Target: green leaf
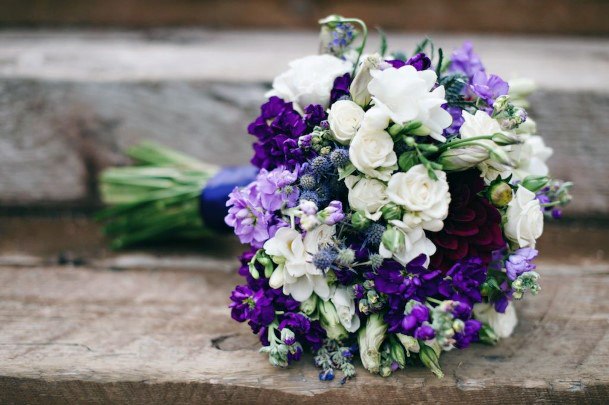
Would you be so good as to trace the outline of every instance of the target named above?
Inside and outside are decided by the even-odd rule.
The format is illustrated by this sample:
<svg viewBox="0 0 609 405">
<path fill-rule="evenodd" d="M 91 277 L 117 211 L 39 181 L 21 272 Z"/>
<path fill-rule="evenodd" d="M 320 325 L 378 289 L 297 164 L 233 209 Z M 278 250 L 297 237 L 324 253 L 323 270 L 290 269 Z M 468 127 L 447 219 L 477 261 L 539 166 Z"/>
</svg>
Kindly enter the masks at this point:
<svg viewBox="0 0 609 405">
<path fill-rule="evenodd" d="M 424 51 L 431 42 L 431 38 L 427 37 L 425 38 L 417 44 L 413 53 L 413 55 L 415 55 Z"/>
<path fill-rule="evenodd" d="M 339 175 L 339 180 L 343 180 L 344 179 L 355 172 L 356 171 L 356 167 L 351 163 L 350 163 L 344 168 L 340 168 L 338 169 Z"/>
<path fill-rule="evenodd" d="M 409 151 L 402 153 L 399 158 L 398 163 L 399 166 L 402 171 L 406 172 L 412 167 L 417 164 L 418 164 L 419 160 L 416 151 Z"/>
<path fill-rule="evenodd" d="M 438 51 L 439 56 L 438 58 L 438 62 L 436 68 L 436 73 L 438 78 L 440 77 L 442 70 L 441 70 L 443 62 L 443 57 L 444 57 L 442 48 L 439 48 Z"/>
</svg>

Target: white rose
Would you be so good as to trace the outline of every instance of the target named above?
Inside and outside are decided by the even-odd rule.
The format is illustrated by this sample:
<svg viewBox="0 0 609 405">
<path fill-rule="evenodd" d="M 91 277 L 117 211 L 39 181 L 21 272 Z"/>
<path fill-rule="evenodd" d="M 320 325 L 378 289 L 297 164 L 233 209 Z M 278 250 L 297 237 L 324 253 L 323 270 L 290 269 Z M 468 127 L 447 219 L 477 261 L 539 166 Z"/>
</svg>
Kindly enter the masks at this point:
<svg viewBox="0 0 609 405">
<path fill-rule="evenodd" d="M 273 238 L 269 239 L 263 246 L 267 254 L 272 257 L 274 262 L 278 265 L 269 279 L 269 285 L 273 288 L 278 288 L 283 287 L 284 294 L 289 295 L 291 294 L 294 299 L 301 302 L 306 301 L 314 292 L 321 298 L 325 300 L 329 299 L 330 294 L 330 290 L 323 272 L 315 267 L 310 261 L 311 257 L 305 250 L 305 245 L 300 234 L 292 228 L 285 227 L 279 229 Z"/>
<path fill-rule="evenodd" d="M 403 207 L 408 211 L 404 216 L 402 224 L 395 224 L 410 229 L 420 226 L 427 231 L 438 232 L 443 228 L 443 220 L 448 216 L 448 209 L 451 198 L 445 171 L 435 170 L 438 180 L 431 179 L 424 165 L 420 164 L 409 169 L 406 173 L 400 172 L 393 175 L 389 181 L 387 189 L 387 195 L 392 202 Z"/>
<path fill-rule="evenodd" d="M 509 303 L 504 313 L 499 313 L 495 310 L 494 305 L 486 303 L 476 303 L 473 308 L 474 315 L 476 319 L 484 323 L 488 324 L 499 338 L 506 338 L 510 336 L 518 322 L 516 312 L 512 303 Z"/>
<path fill-rule="evenodd" d="M 512 200 L 508 205 L 506 214 L 507 220 L 504 229 L 505 234 L 508 239 L 518 244 L 520 248 L 529 247 L 535 248 L 536 241 L 543 232 L 544 219 L 542 210 L 539 201 L 535 198 L 535 194 L 524 187 L 519 186 Z"/>
<path fill-rule="evenodd" d="M 394 145 L 393 141 L 390 135 L 384 129 L 388 126 L 389 119 L 383 112 L 376 108 L 372 108 L 366 112 L 360 128 L 352 140 L 349 150 L 349 156 L 352 163 L 360 172 L 372 177 L 385 181 L 389 180 L 393 171 L 397 170 L 397 157 L 393 149 Z"/>
<path fill-rule="evenodd" d="M 535 135 L 523 135 L 524 143 L 512 146 L 512 150 L 509 154 L 514 161 L 514 166 L 512 170 L 514 180 L 522 180 L 529 175 L 546 176 L 549 171 L 546 162 L 552 154 L 553 150 L 545 145 L 542 137 Z"/>
<path fill-rule="evenodd" d="M 494 150 L 504 155 L 510 151 L 510 146 L 505 146 L 501 147 L 491 140 L 481 140 L 476 142 L 479 145 L 473 145 L 469 148 L 475 149 L 477 154 L 488 154 L 488 158 L 478 164 L 478 168 L 481 172 L 482 176 L 489 182 L 493 180 L 499 175 L 506 178 L 509 174 L 510 166 L 491 158 L 490 150 Z M 496 133 L 506 133 L 501 128 L 499 122 L 491 117 L 484 111 L 479 110 L 473 115 L 464 110 L 462 114 L 464 122 L 460 129 L 461 140 L 479 136 L 492 135 Z"/>
<path fill-rule="evenodd" d="M 430 130 L 430 137 L 443 142 L 447 139 L 442 134 L 444 129 L 450 126 L 452 122 L 452 116 L 440 106 L 446 103 L 445 96 L 445 90 L 442 85 L 435 88 L 437 76 L 432 70 L 417 71 L 413 66 L 405 66 L 398 69 L 393 68 L 371 71 L 372 79 L 368 86 L 374 104 L 386 112 L 395 123 L 403 124 L 410 121 L 419 121 Z"/>
<path fill-rule="evenodd" d="M 348 196 L 349 204 L 352 210 L 363 212 L 367 218 L 377 222 L 382 214 L 380 210 L 388 201 L 386 190 L 387 186 L 382 182 L 375 179 L 371 179 L 355 176 L 349 176 L 345 179 L 345 183 L 349 191 Z"/>
<path fill-rule="evenodd" d="M 395 252 L 392 252 L 386 248 L 382 242 L 379 247 L 379 254 L 385 258 L 393 258 L 401 264 L 405 266 L 406 265 L 415 258 L 422 254 L 427 256 L 424 266 L 427 267 L 429 263 L 429 257 L 433 255 L 436 251 L 436 247 L 426 236 L 422 228 L 417 228 L 410 231 L 406 231 L 397 227 L 396 230 L 402 233 L 405 241 L 403 245 L 399 247 Z"/>
<path fill-rule="evenodd" d="M 337 287 L 331 300 L 335 307 L 340 321 L 341 323 L 348 332 L 354 332 L 358 330 L 360 326 L 360 320 L 355 311 L 355 304 L 353 294 L 347 287 L 343 286 Z"/>
<path fill-rule="evenodd" d="M 352 101 L 348 100 L 339 100 L 332 105 L 329 111 L 328 118 L 328 122 L 334 138 L 338 142 L 342 144 L 348 144 L 355 135 L 363 120 L 364 116 L 364 110 L 358 105 Z"/>
<path fill-rule="evenodd" d="M 319 104 L 326 108 L 329 104 L 331 91 L 335 79 L 351 71 L 353 67 L 351 63 L 327 54 L 322 55 L 313 55 L 298 59 L 289 63 L 290 69 L 276 77 L 273 82 L 273 89 L 265 95 L 270 96 L 278 96 L 286 101 L 290 101 L 294 103 L 294 107 L 301 112 L 310 104 Z"/>
</svg>

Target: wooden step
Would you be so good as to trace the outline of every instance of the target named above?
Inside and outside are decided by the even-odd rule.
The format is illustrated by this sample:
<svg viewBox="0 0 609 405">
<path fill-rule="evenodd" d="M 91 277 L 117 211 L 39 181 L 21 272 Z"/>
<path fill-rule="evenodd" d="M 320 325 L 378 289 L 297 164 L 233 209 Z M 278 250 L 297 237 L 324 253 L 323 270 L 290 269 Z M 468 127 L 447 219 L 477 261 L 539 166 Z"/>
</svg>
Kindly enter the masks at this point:
<svg viewBox="0 0 609 405">
<path fill-rule="evenodd" d="M 514 336 L 493 347 L 476 344 L 468 350 L 445 353 L 440 360 L 446 375 L 441 381 L 424 368 L 410 368 L 387 379 L 371 375 L 357 365 L 358 376 L 342 386 L 338 381 L 320 382 L 310 354 L 287 370 L 274 369 L 258 351 L 259 343 L 246 324 L 238 324 L 229 317 L 228 296 L 235 285 L 243 281 L 235 272 L 237 261 L 231 256 L 240 249 L 229 240 L 215 243 L 213 251 L 206 243 L 199 252 L 187 247 L 166 246 L 160 251 L 152 247 L 114 254 L 104 250 L 97 226 L 84 218 L 2 218 L 0 246 L 0 403 L 144 403 L 148 404 L 185 403 L 312 403 L 361 402 L 362 398 L 382 398 L 386 404 L 431 402 L 444 403 L 486 402 L 491 403 L 574 402 L 601 403 L 609 397 L 609 260 L 606 228 L 591 226 L 550 226 L 541 241 L 542 259 L 538 268 L 542 276 L 542 293 L 517 303 L 520 320 Z"/>
</svg>

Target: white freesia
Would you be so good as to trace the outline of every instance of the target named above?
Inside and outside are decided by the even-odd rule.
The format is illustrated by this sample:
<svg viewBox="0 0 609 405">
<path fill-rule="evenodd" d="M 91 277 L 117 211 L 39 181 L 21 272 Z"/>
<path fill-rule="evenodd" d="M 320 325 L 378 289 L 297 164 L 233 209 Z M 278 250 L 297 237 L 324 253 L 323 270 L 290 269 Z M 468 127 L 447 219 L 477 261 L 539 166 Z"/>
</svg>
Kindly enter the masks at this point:
<svg viewBox="0 0 609 405">
<path fill-rule="evenodd" d="M 301 302 L 305 301 L 315 292 L 320 298 L 327 300 L 330 296 L 330 290 L 323 272 L 315 267 L 311 262 L 311 252 L 307 252 L 305 245 L 315 249 L 319 245 L 311 240 L 320 233 L 309 232 L 303 241 L 300 233 L 291 228 L 283 227 L 278 230 L 273 238 L 269 239 L 263 246 L 267 254 L 272 257 L 274 262 L 278 265 L 269 279 L 269 285 L 273 288 L 282 288 L 285 295 L 291 294 L 294 299 Z M 308 240 L 309 235 L 313 235 Z"/>
<path fill-rule="evenodd" d="M 486 303 L 476 303 L 473 308 L 474 315 L 476 319 L 484 323 L 488 324 L 499 338 L 506 338 L 510 336 L 518 322 L 516 312 L 512 303 L 509 303 L 504 313 L 500 313 L 496 311 L 493 305 Z"/>
<path fill-rule="evenodd" d="M 389 117 L 377 108 L 372 108 L 365 113 L 360 129 L 352 140 L 349 150 L 349 154 L 351 162 L 361 173 L 384 181 L 388 181 L 392 174 L 397 168 L 397 156 L 393 149 L 394 147 L 393 139 L 385 130 L 389 122 Z"/>
<path fill-rule="evenodd" d="M 401 232 L 404 237 L 404 244 L 400 246 L 393 252 L 386 248 L 382 242 L 379 247 L 379 254 L 385 258 L 392 258 L 394 259 L 404 266 L 423 253 L 427 256 L 424 265 L 426 268 L 429 263 L 429 257 L 433 255 L 436 251 L 436 246 L 427 238 L 423 230 L 421 227 L 408 231 L 396 227 L 396 231 Z"/>
<path fill-rule="evenodd" d="M 529 247 L 535 248 L 536 240 L 543 234 L 544 218 L 540 203 L 536 198 L 534 193 L 523 187 L 519 186 L 512 200 L 508 205 L 506 213 L 507 219 L 504 228 L 504 232 L 508 239 L 518 244 L 520 248 Z"/>
<path fill-rule="evenodd" d="M 466 139 L 480 136 L 491 135 L 498 133 L 506 133 L 502 129 L 498 121 L 489 116 L 486 112 L 479 110 L 473 115 L 464 110 L 462 114 L 464 122 L 460 129 L 461 139 Z M 499 175 L 503 177 L 507 177 L 510 166 L 491 158 L 490 150 L 496 150 L 499 152 L 509 152 L 510 146 L 500 146 L 491 140 L 478 140 L 476 145 L 472 145 L 471 148 L 477 148 L 478 153 L 488 153 L 489 157 L 477 165 L 483 176 L 489 182 L 493 180 Z"/>
<path fill-rule="evenodd" d="M 430 137 L 443 142 L 447 139 L 442 135 L 444 129 L 450 126 L 452 122 L 452 116 L 441 106 L 446 103 L 445 96 L 445 90 L 442 85 L 435 88 L 437 76 L 432 70 L 417 71 L 413 66 L 404 66 L 398 69 L 393 68 L 382 70 L 371 70 L 372 79 L 368 86 L 374 105 L 386 112 L 394 123 L 403 124 L 410 121 L 419 121 L 430 130 Z"/>
<path fill-rule="evenodd" d="M 351 210 L 363 212 L 367 218 L 376 221 L 380 218 L 382 214 L 380 210 L 389 201 L 386 193 L 387 186 L 379 180 L 356 176 L 348 176 L 345 180 L 345 184 L 348 189 L 348 199 Z"/>
<path fill-rule="evenodd" d="M 344 286 L 337 287 L 331 300 L 335 307 L 340 321 L 348 332 L 354 332 L 358 330 L 360 326 L 360 320 L 356 313 L 355 308 L 354 296 L 351 290 Z"/>
<path fill-rule="evenodd" d="M 509 155 L 514 160 L 514 167 L 510 170 L 512 171 L 514 180 L 522 180 L 529 175 L 546 176 L 549 171 L 546 161 L 550 158 L 553 153 L 553 149 L 545 145 L 543 138 L 537 135 L 522 136 L 524 140 L 523 144 L 513 145 Z"/>
<path fill-rule="evenodd" d="M 348 100 L 339 100 L 332 105 L 328 114 L 328 122 L 334 138 L 336 141 L 342 144 L 348 144 L 355 135 L 363 120 L 364 116 L 364 111 L 359 105 L 352 101 Z"/>
<path fill-rule="evenodd" d="M 327 54 L 322 55 L 312 55 L 292 61 L 288 64 L 290 69 L 276 77 L 273 82 L 273 89 L 265 95 L 268 96 L 277 96 L 287 101 L 293 102 L 295 108 L 303 112 L 305 107 L 311 104 L 319 104 L 325 107 L 329 105 L 331 91 L 335 79 L 351 71 L 353 67 L 352 63 L 348 62 Z"/>
<path fill-rule="evenodd" d="M 443 228 L 443 220 L 448 216 L 448 209 L 451 198 L 445 172 L 440 170 L 434 171 L 439 180 L 434 180 L 429 177 L 428 172 L 424 165 L 420 164 L 412 167 L 406 173 L 400 172 L 393 174 L 388 184 L 387 194 L 391 202 L 403 207 L 407 210 L 401 222 L 391 222 L 398 226 L 408 229 L 413 229 L 419 226 L 426 230 L 437 232 Z"/>
</svg>

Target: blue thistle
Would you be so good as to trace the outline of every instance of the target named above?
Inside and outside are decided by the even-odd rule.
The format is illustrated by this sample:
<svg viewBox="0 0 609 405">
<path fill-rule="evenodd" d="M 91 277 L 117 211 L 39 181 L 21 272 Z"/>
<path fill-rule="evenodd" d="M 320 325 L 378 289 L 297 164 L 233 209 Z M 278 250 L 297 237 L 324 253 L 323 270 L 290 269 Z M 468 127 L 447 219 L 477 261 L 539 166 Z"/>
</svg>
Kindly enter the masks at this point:
<svg viewBox="0 0 609 405">
<path fill-rule="evenodd" d="M 319 205 L 320 199 L 318 194 L 314 191 L 310 190 L 306 190 L 302 192 L 300 196 L 300 200 L 306 200 L 311 201 L 317 205 L 318 207 Z"/>
<path fill-rule="evenodd" d="M 315 267 L 323 271 L 327 270 L 333 263 L 337 256 L 337 253 L 333 249 L 329 248 L 325 248 L 320 250 L 313 256 L 312 261 Z"/>
<path fill-rule="evenodd" d="M 315 189 L 316 185 L 316 181 L 313 175 L 309 174 L 304 174 L 300 179 L 299 181 L 300 185 L 303 190 L 311 190 Z"/>
<path fill-rule="evenodd" d="M 335 149 L 330 155 L 330 160 L 333 165 L 338 168 L 342 168 L 346 166 L 350 163 L 349 154 L 348 150 L 346 149 L 338 148 L 340 149 Z"/>
<path fill-rule="evenodd" d="M 385 226 L 378 223 L 373 223 L 365 230 L 366 238 L 366 243 L 377 248 L 380 244 L 382 239 L 383 234 L 386 230 Z"/>
<path fill-rule="evenodd" d="M 325 156 L 318 156 L 311 161 L 311 168 L 314 174 L 319 177 L 329 175 L 333 170 L 333 166 L 331 161 Z"/>
</svg>

